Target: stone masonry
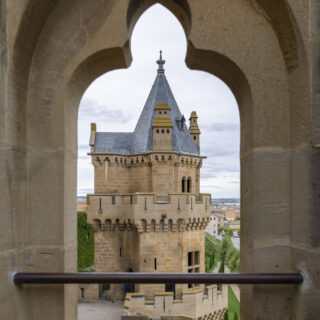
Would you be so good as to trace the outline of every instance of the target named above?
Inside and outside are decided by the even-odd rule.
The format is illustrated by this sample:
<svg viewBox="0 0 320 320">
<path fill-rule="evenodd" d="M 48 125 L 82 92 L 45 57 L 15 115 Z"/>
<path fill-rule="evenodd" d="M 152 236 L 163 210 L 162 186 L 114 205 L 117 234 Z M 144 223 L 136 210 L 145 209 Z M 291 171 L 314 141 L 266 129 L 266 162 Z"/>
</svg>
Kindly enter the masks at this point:
<svg viewBox="0 0 320 320">
<path fill-rule="evenodd" d="M 76 319 L 77 288 L 73 286 L 15 286 L 12 282 L 12 272 L 76 272 L 76 238 L 77 132 L 78 107 L 82 96 L 91 82 L 106 72 L 129 67 L 132 60 L 130 45 L 131 34 L 137 20 L 150 6 L 159 3 L 172 12 L 181 24 L 186 36 L 186 64 L 190 69 L 203 71 L 218 77 L 229 87 L 238 102 L 241 126 L 241 272 L 302 272 L 305 280 L 301 286 L 269 286 L 263 285 L 241 286 L 241 319 L 303 320 L 318 319 L 320 312 L 320 283 L 319 276 L 320 254 L 320 199 L 319 195 L 320 185 L 320 4 L 318 0 L 107 0 L 92 1 L 2 0 L 0 4 L 0 205 L 0 318 L 16 320 L 37 320 Z M 143 177 L 139 187 L 142 193 L 162 189 L 150 179 L 148 189 Z M 131 141 L 137 154 L 145 149 L 145 140 Z M 127 192 L 137 192 L 132 186 L 128 187 Z M 128 135 L 122 135 L 119 141 L 127 140 Z M 177 169 L 183 178 L 190 176 Z M 211 121 L 215 121 L 212 115 L 207 114 Z M 110 191 L 120 190 L 115 185 Z M 121 174 L 117 180 L 121 180 L 126 176 Z"/>
</svg>

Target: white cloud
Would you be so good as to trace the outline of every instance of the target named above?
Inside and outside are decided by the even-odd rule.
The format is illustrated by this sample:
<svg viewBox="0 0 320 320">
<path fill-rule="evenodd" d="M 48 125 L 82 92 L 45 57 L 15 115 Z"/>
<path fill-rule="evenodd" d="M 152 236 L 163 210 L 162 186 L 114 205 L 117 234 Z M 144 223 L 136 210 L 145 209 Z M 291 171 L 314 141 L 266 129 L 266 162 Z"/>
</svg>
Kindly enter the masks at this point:
<svg viewBox="0 0 320 320">
<path fill-rule="evenodd" d="M 237 103 L 229 88 L 222 81 L 207 72 L 189 70 L 184 63 L 187 45 L 185 35 L 181 26 L 174 16 L 162 6 L 156 5 L 145 12 L 139 20 L 134 29 L 131 41 L 131 47 L 133 59 L 131 67 L 125 70 L 115 70 L 100 77 L 92 83 L 85 93 L 80 105 L 78 128 L 79 159 L 78 172 L 78 193 L 92 191 L 93 181 L 93 172 L 90 160 L 86 154 L 89 150 L 88 144 L 90 132 L 90 122 L 97 122 L 98 131 L 132 131 L 134 128 L 156 75 L 158 53 L 161 48 L 166 62 L 165 66 L 167 78 L 180 108 L 187 118 L 193 109 L 197 111 L 202 134 L 201 139 L 201 149 L 203 154 L 209 157 L 204 162 L 202 173 L 201 187 L 203 191 L 212 193 L 217 197 L 239 197 L 239 119 Z"/>
</svg>

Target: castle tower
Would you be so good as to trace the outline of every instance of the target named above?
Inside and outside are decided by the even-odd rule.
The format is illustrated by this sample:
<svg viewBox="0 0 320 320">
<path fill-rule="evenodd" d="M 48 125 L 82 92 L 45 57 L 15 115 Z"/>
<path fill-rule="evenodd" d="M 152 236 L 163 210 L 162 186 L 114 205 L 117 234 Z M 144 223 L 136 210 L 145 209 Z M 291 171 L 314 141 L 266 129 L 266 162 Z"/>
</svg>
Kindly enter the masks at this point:
<svg viewBox="0 0 320 320">
<path fill-rule="evenodd" d="M 90 141 L 92 161 L 95 173 L 95 193 L 88 196 L 88 219 L 95 227 L 95 271 L 108 272 L 123 272 L 131 270 L 137 272 L 204 272 L 205 268 L 204 238 L 206 226 L 210 218 L 210 194 L 200 194 L 200 170 L 204 157 L 199 154 L 199 130 L 196 119 L 196 113 L 192 114 L 190 129 L 186 126 L 185 119 L 176 102 L 165 75 L 164 62 L 160 53 L 156 78 L 142 111 L 134 131 L 118 133 L 97 131 L 96 125 L 92 125 Z M 142 285 L 134 287 L 113 285 L 103 289 L 107 295 L 121 299 L 127 291 L 138 291 L 150 296 L 159 291 L 174 290 L 178 294 L 188 286 L 180 285 L 176 287 L 160 285 Z"/>
</svg>

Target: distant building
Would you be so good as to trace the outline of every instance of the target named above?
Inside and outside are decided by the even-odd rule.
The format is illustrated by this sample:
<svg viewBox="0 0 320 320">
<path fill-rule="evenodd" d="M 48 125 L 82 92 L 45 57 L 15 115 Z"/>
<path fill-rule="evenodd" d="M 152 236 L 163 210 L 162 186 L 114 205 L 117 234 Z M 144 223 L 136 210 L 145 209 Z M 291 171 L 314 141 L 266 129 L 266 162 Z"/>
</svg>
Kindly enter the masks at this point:
<svg viewBox="0 0 320 320">
<path fill-rule="evenodd" d="M 226 220 L 231 221 L 239 220 L 240 218 L 240 209 L 238 208 L 227 208 L 224 212 L 225 218 Z"/>
<path fill-rule="evenodd" d="M 211 212 L 211 220 L 208 225 L 206 229 L 207 232 L 212 235 L 216 237 L 218 237 L 219 236 L 221 231 L 224 227 L 224 211 L 219 209 L 213 209 Z"/>
</svg>

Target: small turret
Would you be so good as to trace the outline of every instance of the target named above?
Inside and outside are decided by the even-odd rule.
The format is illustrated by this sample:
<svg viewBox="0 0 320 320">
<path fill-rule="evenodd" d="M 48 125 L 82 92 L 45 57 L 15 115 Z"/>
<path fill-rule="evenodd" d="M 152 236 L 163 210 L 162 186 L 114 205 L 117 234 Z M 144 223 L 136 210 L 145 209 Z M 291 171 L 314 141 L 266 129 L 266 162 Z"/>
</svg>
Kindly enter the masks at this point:
<svg viewBox="0 0 320 320">
<path fill-rule="evenodd" d="M 198 146 L 198 150 L 200 151 L 200 135 L 201 133 L 198 124 L 198 117 L 196 112 L 194 111 L 192 111 L 189 119 L 190 123 L 189 128 L 190 136 L 191 134 L 194 143 Z"/>
<path fill-rule="evenodd" d="M 152 125 L 153 129 L 153 151 L 172 151 L 172 129 L 173 125 L 170 116 L 171 108 L 168 104 L 164 103 L 160 103 L 154 108 L 155 112 Z"/>
<path fill-rule="evenodd" d="M 90 137 L 89 144 L 92 150 L 93 147 L 94 149 L 96 134 L 96 123 L 91 123 L 90 130 Z"/>
</svg>

